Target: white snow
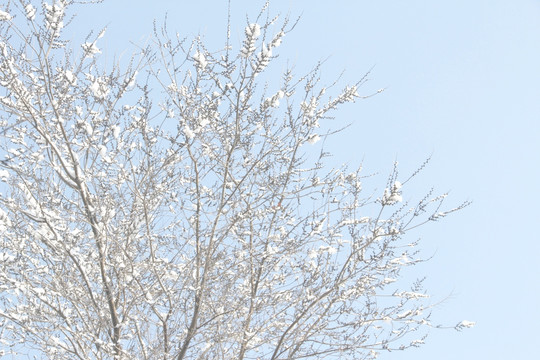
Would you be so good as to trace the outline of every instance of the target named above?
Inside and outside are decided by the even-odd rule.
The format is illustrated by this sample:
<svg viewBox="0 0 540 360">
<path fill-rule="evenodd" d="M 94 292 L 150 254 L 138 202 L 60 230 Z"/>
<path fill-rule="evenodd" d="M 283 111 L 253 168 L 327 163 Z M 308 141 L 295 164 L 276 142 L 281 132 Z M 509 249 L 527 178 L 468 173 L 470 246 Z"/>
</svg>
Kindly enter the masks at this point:
<svg viewBox="0 0 540 360">
<path fill-rule="evenodd" d="M 1 10 L 0 11 L 0 21 L 8 21 L 12 19 L 12 16 L 8 13 Z"/>
<path fill-rule="evenodd" d="M 203 53 L 202 53 L 198 51 L 194 54 L 193 58 L 195 61 L 197 66 L 202 70 L 204 70 L 208 63 Z"/>
<path fill-rule="evenodd" d="M 314 144 L 318 142 L 320 140 L 320 136 L 317 134 L 314 134 L 310 135 L 307 139 L 307 140 L 310 144 Z"/>
<path fill-rule="evenodd" d="M 76 78 L 72 72 L 73 71 L 67 70 L 65 73 L 66 78 L 69 82 L 72 85 L 76 85 L 77 78 L 76 80 Z"/>
<path fill-rule="evenodd" d="M 256 38 L 260 36 L 261 31 L 260 25 L 256 23 L 253 23 L 246 27 L 245 30 L 246 36 Z"/>
<path fill-rule="evenodd" d="M 103 99 L 109 94 L 110 90 L 100 79 L 95 80 L 90 87 L 95 97 Z"/>
<path fill-rule="evenodd" d="M 195 134 L 186 124 L 184 127 L 184 132 L 187 138 L 192 139 L 195 135 Z"/>
<path fill-rule="evenodd" d="M 102 53 L 101 52 L 95 43 L 88 43 L 88 42 L 81 45 L 85 53 L 85 55 L 90 57 L 98 53 Z"/>
<path fill-rule="evenodd" d="M 474 327 L 476 323 L 471 321 L 465 320 L 464 320 L 458 325 L 462 327 L 470 328 Z"/>
<path fill-rule="evenodd" d="M 27 19 L 32 20 L 30 21 L 34 20 L 36 12 L 36 8 L 31 5 L 32 4 L 27 4 L 25 7 L 26 15 Z"/>
</svg>

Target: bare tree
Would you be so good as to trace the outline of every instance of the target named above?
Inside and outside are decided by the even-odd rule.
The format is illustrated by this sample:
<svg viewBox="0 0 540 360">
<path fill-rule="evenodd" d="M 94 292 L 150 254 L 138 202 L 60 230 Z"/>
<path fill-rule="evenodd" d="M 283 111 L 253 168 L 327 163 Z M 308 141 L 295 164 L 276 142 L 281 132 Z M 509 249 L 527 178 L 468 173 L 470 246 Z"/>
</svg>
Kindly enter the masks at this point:
<svg viewBox="0 0 540 360">
<path fill-rule="evenodd" d="M 402 269 L 420 262 L 415 243 L 409 244 L 402 238 L 410 230 L 463 207 L 442 210 L 443 196 L 429 194 L 413 205 L 402 198 L 408 181 L 394 169 L 383 192 L 362 190 L 365 175 L 359 169 L 331 168 L 325 163 L 326 153 L 314 143 L 331 135 L 328 125 L 331 113 L 342 104 L 364 98 L 358 92 L 365 78 L 336 91 L 337 83 L 324 88 L 319 79 L 319 66 L 300 78 L 289 69 L 278 78 L 265 72 L 282 40 L 295 25 L 287 19 L 270 18 L 266 6 L 245 28 L 245 37 L 238 51 L 229 39 L 224 49 L 210 52 L 198 37 L 192 41 L 170 36 L 165 27 L 155 30 L 154 42 L 126 63 L 119 62 L 108 72 L 99 57 L 99 42 L 105 31 L 87 37 L 82 46 L 63 39 L 64 26 L 75 19 L 71 13 L 76 1 L 62 0 L 33 5 L 29 0 L 10 1 L 0 10 L 0 116 L 2 160 L 0 210 L 0 354 L 51 359 L 331 359 L 335 358 L 372 359 L 383 349 L 402 349 L 420 344 L 430 323 L 428 295 L 421 289 L 421 280 L 405 290 L 398 280 Z M 456 329 L 474 325 L 464 320 Z"/>
</svg>

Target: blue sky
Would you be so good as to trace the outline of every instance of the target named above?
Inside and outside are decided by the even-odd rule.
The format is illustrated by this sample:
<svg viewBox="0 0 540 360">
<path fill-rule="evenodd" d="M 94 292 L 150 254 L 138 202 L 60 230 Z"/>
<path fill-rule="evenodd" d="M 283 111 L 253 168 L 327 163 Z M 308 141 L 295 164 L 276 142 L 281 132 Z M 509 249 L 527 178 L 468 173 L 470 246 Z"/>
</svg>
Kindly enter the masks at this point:
<svg viewBox="0 0 540 360">
<path fill-rule="evenodd" d="M 434 309 L 434 321 L 452 325 L 464 319 L 476 321 L 477 327 L 460 333 L 449 330 L 432 330 L 425 346 L 407 351 L 381 355 L 381 359 L 415 360 L 430 359 L 526 359 L 536 355 L 537 325 L 540 321 L 540 236 L 535 232 L 540 220 L 539 162 L 540 149 L 540 0 L 372 1 L 357 0 L 341 1 L 274 0 L 270 6 L 271 12 L 303 16 L 296 29 L 287 36 L 280 51 L 281 61 L 288 59 L 300 70 L 308 70 L 319 60 L 328 58 L 321 74 L 329 83 L 343 70 L 351 82 L 373 67 L 369 83 L 363 88 L 366 95 L 382 87 L 387 89 L 379 95 L 344 107 L 336 114 L 337 121 L 354 124 L 327 144 L 337 163 L 363 164 L 367 172 L 381 172 L 380 186 L 384 188 L 385 176 L 397 158 L 402 174 L 410 173 L 432 154 L 432 163 L 404 196 L 419 197 L 433 185 L 440 193 L 450 191 L 450 204 L 458 205 L 462 200 L 473 200 L 473 205 L 439 223 L 430 224 L 413 236 L 422 236 L 425 254 L 435 256 L 429 263 L 413 268 L 410 277 L 428 275 L 427 286 L 434 300 L 448 298 Z M 110 56 L 130 48 L 128 40 L 142 44 L 151 32 L 153 19 L 160 21 L 168 11 L 169 28 L 186 36 L 203 35 L 212 49 L 224 45 L 227 1 L 108 0 L 102 4 L 81 8 L 77 30 L 109 26 L 101 48 Z M 232 0 L 233 40 L 240 42 L 246 13 L 255 15 L 264 2 L 257 0 Z"/>
</svg>

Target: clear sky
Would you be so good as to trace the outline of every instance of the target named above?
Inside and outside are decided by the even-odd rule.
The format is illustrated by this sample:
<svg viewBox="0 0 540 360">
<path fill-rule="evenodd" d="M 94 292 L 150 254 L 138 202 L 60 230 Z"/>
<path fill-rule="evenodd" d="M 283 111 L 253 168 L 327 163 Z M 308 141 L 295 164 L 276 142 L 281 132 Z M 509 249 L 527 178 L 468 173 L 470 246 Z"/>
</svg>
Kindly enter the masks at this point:
<svg viewBox="0 0 540 360">
<path fill-rule="evenodd" d="M 440 193 L 450 191 L 450 204 L 458 205 L 462 200 L 472 200 L 474 205 L 440 222 L 423 227 L 417 235 L 422 237 L 425 254 L 435 256 L 430 262 L 412 269 L 411 276 L 429 276 L 426 285 L 434 300 L 448 298 L 435 308 L 433 321 L 454 325 L 464 319 L 476 321 L 477 327 L 459 333 L 449 330 L 433 330 L 422 348 L 381 355 L 381 359 L 409 360 L 438 359 L 532 359 L 537 353 L 538 332 L 536 328 L 540 322 L 540 235 L 535 231 L 540 222 L 540 169 L 540 0 L 373 1 L 357 0 L 342 1 L 274 0 L 270 7 L 272 12 L 303 16 L 297 28 L 287 36 L 280 50 L 281 61 L 288 59 L 300 69 L 308 69 L 319 60 L 327 58 L 322 74 L 329 83 L 343 70 L 351 82 L 373 67 L 369 83 L 363 88 L 365 95 L 382 87 L 387 89 L 379 95 L 345 107 L 335 115 L 344 124 L 352 121 L 353 125 L 327 145 L 337 163 L 363 163 L 367 172 L 381 172 L 380 186 L 384 188 L 385 176 L 397 158 L 403 174 L 411 172 L 431 154 L 432 163 L 416 180 L 414 191 L 403 196 L 419 197 L 433 185 Z M 102 4 L 83 8 L 80 14 L 86 21 L 75 28 L 109 26 L 103 45 L 110 56 L 129 48 L 128 40 L 141 44 L 151 32 L 153 19 L 161 20 L 167 11 L 170 29 L 186 36 L 201 34 L 214 50 L 224 45 L 227 1 L 109 0 Z M 263 0 L 232 0 L 233 40 L 240 42 L 246 13 L 255 16 Z"/>
</svg>

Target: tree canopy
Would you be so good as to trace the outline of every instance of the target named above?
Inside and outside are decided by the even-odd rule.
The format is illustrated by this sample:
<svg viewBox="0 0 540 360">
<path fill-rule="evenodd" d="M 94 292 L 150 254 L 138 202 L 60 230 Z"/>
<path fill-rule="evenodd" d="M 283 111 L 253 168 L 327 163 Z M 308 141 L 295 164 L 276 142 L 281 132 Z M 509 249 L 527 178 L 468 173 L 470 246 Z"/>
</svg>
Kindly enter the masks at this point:
<svg viewBox="0 0 540 360">
<path fill-rule="evenodd" d="M 409 286 L 399 281 L 401 270 L 422 261 L 416 243 L 404 239 L 408 231 L 465 207 L 442 208 L 446 195 L 434 195 L 432 190 L 415 202 L 403 195 L 418 172 L 402 178 L 396 164 L 383 190 L 363 188 L 366 175 L 360 167 L 329 167 L 323 140 L 340 132 L 327 125 L 340 105 L 371 96 L 359 93 L 366 78 L 343 85 L 338 81 L 326 86 L 320 78 L 320 63 L 305 75 L 297 75 L 292 67 L 279 74 L 271 67 L 281 43 L 296 24 L 288 18 L 270 15 L 266 6 L 244 25 L 244 41 L 237 45 L 229 38 L 222 49 L 209 50 L 201 40 L 171 36 L 166 26 L 156 28 L 152 43 L 133 55 L 129 62 L 117 62 L 109 71 L 100 60 L 100 42 L 106 31 L 91 33 L 82 45 L 66 39 L 66 28 L 74 22 L 79 1 L 57 0 L 52 2 L 8 1 L 0 11 L 0 147 L 3 158 L 0 165 L 0 353 L 51 359 L 372 359 L 381 350 L 403 349 L 421 344 L 430 322 L 430 302 L 420 280 Z M 473 323 L 463 320 L 455 328 L 471 327 Z"/>
</svg>

